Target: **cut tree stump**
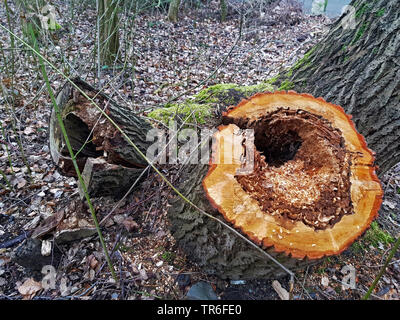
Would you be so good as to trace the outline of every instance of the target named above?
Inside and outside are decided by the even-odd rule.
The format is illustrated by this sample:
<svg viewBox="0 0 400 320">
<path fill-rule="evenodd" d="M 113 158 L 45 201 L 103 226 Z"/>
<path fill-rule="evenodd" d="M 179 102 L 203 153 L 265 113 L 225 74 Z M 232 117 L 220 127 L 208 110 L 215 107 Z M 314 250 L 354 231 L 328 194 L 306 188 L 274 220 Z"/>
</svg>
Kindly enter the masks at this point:
<svg viewBox="0 0 400 320">
<path fill-rule="evenodd" d="M 69 82 L 66 82 L 57 95 L 57 103 L 73 150 L 76 155 L 77 162 L 91 196 L 103 196 L 110 195 L 118 198 L 123 196 L 140 175 L 148 164 L 129 144 L 119 131 L 104 117 L 100 111 Z M 72 81 L 91 98 L 117 124 L 138 147 L 144 154 L 151 143 L 146 141 L 146 133 L 153 128 L 146 120 L 137 116 L 131 109 L 118 105 L 106 95 L 100 92 L 79 78 Z M 50 151 L 53 160 L 65 175 L 76 176 L 75 170 L 64 140 L 54 109 L 53 108 L 50 120 Z M 83 197 L 81 185 L 80 192 Z"/>
<path fill-rule="evenodd" d="M 260 93 L 225 112 L 222 125 L 214 135 L 213 157 L 209 165 L 185 166 L 178 188 L 190 201 L 203 210 L 227 221 L 255 244 L 260 246 L 287 268 L 292 270 L 309 264 L 325 256 L 340 254 L 366 230 L 377 215 L 382 199 L 382 188 L 375 173 L 374 154 L 367 148 L 364 138 L 357 133 L 352 122 L 341 107 L 327 103 L 323 99 L 293 92 Z M 284 270 L 231 231 L 203 215 L 176 196 L 170 203 L 169 215 L 173 234 L 188 256 L 206 271 L 223 278 L 243 279 L 286 275 Z M 253 149 L 243 144 L 241 129 L 254 129 Z M 239 172 L 248 165 L 244 162 L 246 153 L 254 156 L 254 170 Z"/>
</svg>

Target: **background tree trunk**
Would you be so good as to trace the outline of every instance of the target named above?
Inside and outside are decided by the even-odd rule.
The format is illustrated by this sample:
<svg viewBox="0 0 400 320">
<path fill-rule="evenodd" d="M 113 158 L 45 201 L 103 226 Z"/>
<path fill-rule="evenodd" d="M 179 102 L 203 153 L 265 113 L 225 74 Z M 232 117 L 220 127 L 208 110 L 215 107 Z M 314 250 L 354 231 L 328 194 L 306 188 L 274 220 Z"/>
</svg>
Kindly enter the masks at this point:
<svg viewBox="0 0 400 320">
<path fill-rule="evenodd" d="M 118 4 L 118 0 L 98 0 L 98 19 L 99 27 L 99 47 L 100 53 L 99 57 L 101 66 L 106 65 L 111 67 L 118 58 L 119 52 L 119 33 Z"/>
<path fill-rule="evenodd" d="M 225 22 L 226 21 L 227 13 L 227 6 L 225 0 L 220 0 L 221 22 Z"/>
<path fill-rule="evenodd" d="M 355 7 L 354 14 L 355 29 L 351 29 L 351 13 L 346 16 L 342 16 L 332 27 L 326 38 L 312 49 L 288 72 L 280 76 L 278 81 L 282 89 L 293 89 L 299 92 L 307 92 L 316 96 L 321 96 L 328 101 L 342 106 L 346 112 L 352 115 L 358 131 L 366 138 L 368 145 L 377 155 L 377 163 L 380 168 L 377 174 L 381 175 L 400 161 L 400 19 L 399 0 L 378 0 L 373 2 L 365 0 L 354 0 L 350 5 Z M 346 20 L 350 23 L 349 27 L 345 29 L 341 26 L 347 24 Z"/>
<path fill-rule="evenodd" d="M 178 21 L 178 15 L 180 3 L 180 0 L 171 0 L 169 7 L 168 14 L 168 20 L 175 23 Z"/>
</svg>

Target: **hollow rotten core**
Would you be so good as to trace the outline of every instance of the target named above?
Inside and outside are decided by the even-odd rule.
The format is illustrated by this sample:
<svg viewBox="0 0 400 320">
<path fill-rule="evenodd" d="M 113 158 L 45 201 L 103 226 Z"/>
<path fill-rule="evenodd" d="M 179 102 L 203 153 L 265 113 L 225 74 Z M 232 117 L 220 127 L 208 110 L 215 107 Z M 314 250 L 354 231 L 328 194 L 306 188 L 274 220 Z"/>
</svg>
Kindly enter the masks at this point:
<svg viewBox="0 0 400 320">
<path fill-rule="evenodd" d="M 250 196 L 257 201 L 264 212 L 273 216 L 277 219 L 289 222 L 303 221 L 303 223 L 315 229 L 325 229 L 334 225 L 345 215 L 353 213 L 350 189 L 351 153 L 346 150 L 344 140 L 340 131 L 332 126 L 329 121 L 319 116 L 303 110 L 290 110 L 281 108 L 256 120 L 242 119 L 235 121 L 240 128 L 254 128 L 256 146 L 253 173 L 246 175 L 237 175 L 236 179 Z"/>
</svg>

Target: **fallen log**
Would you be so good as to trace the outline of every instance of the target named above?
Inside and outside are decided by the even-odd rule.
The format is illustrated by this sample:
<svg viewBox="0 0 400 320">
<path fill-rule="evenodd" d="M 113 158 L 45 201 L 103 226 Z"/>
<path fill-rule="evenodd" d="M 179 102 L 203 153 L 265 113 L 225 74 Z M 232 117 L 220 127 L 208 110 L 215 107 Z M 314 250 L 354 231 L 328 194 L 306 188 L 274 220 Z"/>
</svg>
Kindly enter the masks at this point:
<svg viewBox="0 0 400 320">
<path fill-rule="evenodd" d="M 122 135 L 87 98 L 82 95 L 70 82 L 66 82 L 57 95 L 57 103 L 73 150 L 76 155 L 77 162 L 91 196 L 102 196 L 111 195 L 117 198 L 124 194 L 141 174 L 147 165 L 146 161 L 133 149 Z M 117 124 L 138 147 L 144 154 L 151 143 L 146 141 L 146 134 L 153 127 L 145 120 L 137 116 L 133 110 L 119 105 L 107 96 L 77 77 L 72 82 L 86 93 Z M 76 176 L 70 156 L 66 147 L 65 141 L 59 126 L 55 112 L 53 108 L 50 120 L 50 151 L 53 160 L 65 175 Z M 80 193 L 83 198 L 82 188 L 80 186 Z"/>
<path fill-rule="evenodd" d="M 254 243 L 260 246 L 287 268 L 292 269 L 311 263 L 325 256 L 340 254 L 365 231 L 376 217 L 382 200 L 382 189 L 375 172 L 373 152 L 367 148 L 364 138 L 358 134 L 349 116 L 340 107 L 308 95 L 291 92 L 276 92 L 256 95 L 224 113 L 223 124 L 214 135 L 213 156 L 209 165 L 186 166 L 177 188 L 195 205 L 217 217 L 222 217 Z M 281 267 L 265 257 L 241 238 L 214 221 L 203 216 L 194 208 L 177 196 L 171 202 L 169 213 L 173 234 L 188 256 L 208 272 L 222 277 L 231 279 L 278 276 L 286 274 Z M 242 140 L 243 129 L 252 129 L 254 133 L 253 149 L 243 145 Z M 247 164 L 242 162 L 246 154 L 252 154 L 253 170 L 243 173 L 239 171 Z"/>
</svg>

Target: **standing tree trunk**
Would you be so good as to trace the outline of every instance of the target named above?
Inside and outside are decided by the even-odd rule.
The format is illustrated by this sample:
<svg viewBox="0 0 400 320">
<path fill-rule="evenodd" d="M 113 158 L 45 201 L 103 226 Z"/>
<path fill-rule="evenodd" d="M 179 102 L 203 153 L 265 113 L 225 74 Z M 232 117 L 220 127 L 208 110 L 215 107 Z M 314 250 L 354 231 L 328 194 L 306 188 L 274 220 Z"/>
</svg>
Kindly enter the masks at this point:
<svg viewBox="0 0 400 320">
<path fill-rule="evenodd" d="M 168 20 L 174 23 L 176 23 L 178 20 L 178 15 L 180 3 L 180 0 L 171 0 L 169 7 L 168 14 Z"/>
<path fill-rule="evenodd" d="M 227 13 L 227 6 L 225 0 L 220 0 L 220 10 L 221 18 L 221 22 L 225 22 L 226 21 Z"/>
<path fill-rule="evenodd" d="M 281 88 L 293 89 L 299 92 L 307 92 L 317 96 L 321 96 L 328 101 L 342 106 L 347 113 L 351 114 L 358 130 L 366 139 L 369 147 L 376 152 L 380 176 L 400 161 L 400 54 L 400 9 L 398 0 L 378 0 L 373 2 L 365 0 L 357 0 L 350 3 L 356 10 L 350 10 L 335 23 L 324 40 L 313 48 L 287 73 L 278 78 Z"/>
<path fill-rule="evenodd" d="M 112 66 L 118 58 L 119 54 L 119 30 L 118 7 L 118 0 L 98 0 L 98 14 L 99 42 L 99 60 L 100 66 Z"/>
</svg>

